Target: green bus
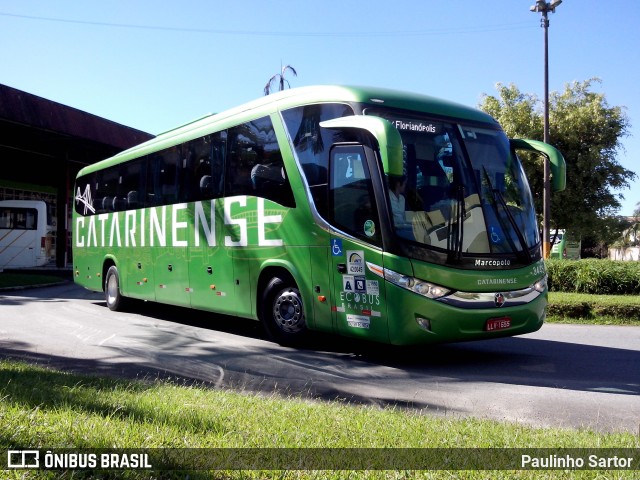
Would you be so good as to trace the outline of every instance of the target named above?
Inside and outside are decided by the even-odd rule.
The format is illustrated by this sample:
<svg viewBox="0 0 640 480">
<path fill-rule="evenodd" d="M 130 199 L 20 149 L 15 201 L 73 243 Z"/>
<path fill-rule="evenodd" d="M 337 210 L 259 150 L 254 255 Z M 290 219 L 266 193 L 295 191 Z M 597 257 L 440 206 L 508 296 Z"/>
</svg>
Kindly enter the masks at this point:
<svg viewBox="0 0 640 480">
<path fill-rule="evenodd" d="M 581 257 L 581 239 L 563 229 L 558 229 L 551 235 L 552 245 L 550 253 L 550 258 L 557 259 L 579 260 Z"/>
<path fill-rule="evenodd" d="M 522 334 L 539 329 L 544 322 L 547 299 L 546 273 L 541 253 L 541 242 L 528 181 L 515 151 L 520 148 L 547 156 L 552 164 L 554 189 L 564 189 L 565 165 L 562 155 L 550 145 L 534 140 L 509 140 L 493 118 L 478 110 L 422 95 L 366 87 L 316 86 L 282 91 L 218 114 L 206 116 L 79 171 L 76 181 L 73 219 L 74 279 L 91 291 L 104 292 L 108 309 L 120 310 L 131 298 L 163 303 L 261 321 L 269 338 L 281 344 L 296 344 L 317 331 L 400 345 L 477 340 Z"/>
</svg>

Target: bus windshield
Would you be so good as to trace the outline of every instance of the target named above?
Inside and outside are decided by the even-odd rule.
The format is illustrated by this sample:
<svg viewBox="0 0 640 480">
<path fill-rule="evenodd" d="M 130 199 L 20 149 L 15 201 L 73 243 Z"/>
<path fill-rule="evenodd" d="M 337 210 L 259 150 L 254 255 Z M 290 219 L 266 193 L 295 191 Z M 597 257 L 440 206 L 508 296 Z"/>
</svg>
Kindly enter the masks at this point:
<svg viewBox="0 0 640 480">
<path fill-rule="evenodd" d="M 364 113 L 387 119 L 400 131 L 404 147 L 403 178 L 389 177 L 389 198 L 396 233 L 401 238 L 429 248 L 461 256 L 503 255 L 524 257 L 531 262 L 531 252 L 540 242 L 531 194 L 522 165 L 510 148 L 508 139 L 502 130 L 488 127 L 450 123 L 388 110 L 368 110 Z"/>
</svg>

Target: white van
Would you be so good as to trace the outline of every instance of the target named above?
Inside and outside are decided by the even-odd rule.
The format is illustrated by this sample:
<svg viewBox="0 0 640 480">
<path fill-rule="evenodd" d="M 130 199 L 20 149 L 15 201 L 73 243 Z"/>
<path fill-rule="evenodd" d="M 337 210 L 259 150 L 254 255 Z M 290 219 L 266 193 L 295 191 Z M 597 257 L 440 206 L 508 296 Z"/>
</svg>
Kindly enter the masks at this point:
<svg viewBox="0 0 640 480">
<path fill-rule="evenodd" d="M 51 236 L 52 228 L 48 206 L 45 201 L 35 200 L 5 200 L 0 202 L 0 270 L 8 268 L 27 268 L 45 265 L 49 260 L 49 253 L 51 249 Z"/>
</svg>

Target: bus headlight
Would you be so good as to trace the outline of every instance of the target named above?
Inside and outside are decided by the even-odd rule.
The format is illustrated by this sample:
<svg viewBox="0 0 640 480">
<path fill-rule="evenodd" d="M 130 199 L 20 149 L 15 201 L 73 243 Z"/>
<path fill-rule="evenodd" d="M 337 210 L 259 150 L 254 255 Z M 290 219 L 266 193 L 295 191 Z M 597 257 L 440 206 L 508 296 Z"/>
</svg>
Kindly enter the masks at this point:
<svg viewBox="0 0 640 480">
<path fill-rule="evenodd" d="M 436 299 L 448 295 L 452 291 L 443 287 L 414 277 L 401 274 L 387 268 L 382 268 L 368 262 L 366 263 L 370 271 L 390 282 L 400 287 L 431 299 Z"/>
<path fill-rule="evenodd" d="M 547 288 L 547 277 L 545 274 L 545 276 L 532 285 L 535 290 L 541 293 Z"/>
</svg>

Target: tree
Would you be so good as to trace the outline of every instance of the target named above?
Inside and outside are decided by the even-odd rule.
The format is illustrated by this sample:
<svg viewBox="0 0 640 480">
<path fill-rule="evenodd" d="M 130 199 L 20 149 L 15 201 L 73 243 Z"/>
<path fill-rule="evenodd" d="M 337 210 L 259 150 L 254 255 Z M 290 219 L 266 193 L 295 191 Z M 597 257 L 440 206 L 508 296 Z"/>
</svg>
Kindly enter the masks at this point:
<svg viewBox="0 0 640 480">
<path fill-rule="evenodd" d="M 629 246 L 634 247 L 640 245 L 640 203 L 637 203 L 631 218 L 627 220 L 626 227 L 627 227 L 624 231 L 622 236 L 621 236 L 619 244 L 625 247 Z"/>
<path fill-rule="evenodd" d="M 272 85 L 274 81 L 277 81 L 279 85 L 279 91 L 284 91 L 285 82 L 290 87 L 289 82 L 285 79 L 285 75 L 287 71 L 291 71 L 294 76 L 298 76 L 296 71 L 291 65 L 287 65 L 281 68 L 281 72 L 272 76 L 267 83 L 264 88 L 264 94 L 265 96 L 270 94 Z"/>
<path fill-rule="evenodd" d="M 619 200 L 624 196 L 613 191 L 630 187 L 630 182 L 636 178 L 636 173 L 621 166 L 616 157 L 622 147 L 621 139 L 629 135 L 630 123 L 623 106 L 609 106 L 604 94 L 591 91 L 593 84 L 600 81 L 594 78 L 586 81 L 566 84 L 563 92 L 551 92 L 549 100 L 550 143 L 561 151 L 567 163 L 567 186 L 565 191 L 552 193 L 550 228 L 564 228 L 580 236 L 595 235 L 598 241 L 610 236 L 611 219 L 621 207 Z M 508 136 L 543 140 L 543 105 L 536 95 L 523 93 L 513 84 L 506 86 L 500 83 L 496 86 L 498 97 L 483 94 L 480 108 L 491 115 L 501 124 Z M 521 157 L 533 191 L 536 211 L 542 212 L 543 184 L 543 159 L 522 153 Z"/>
</svg>

